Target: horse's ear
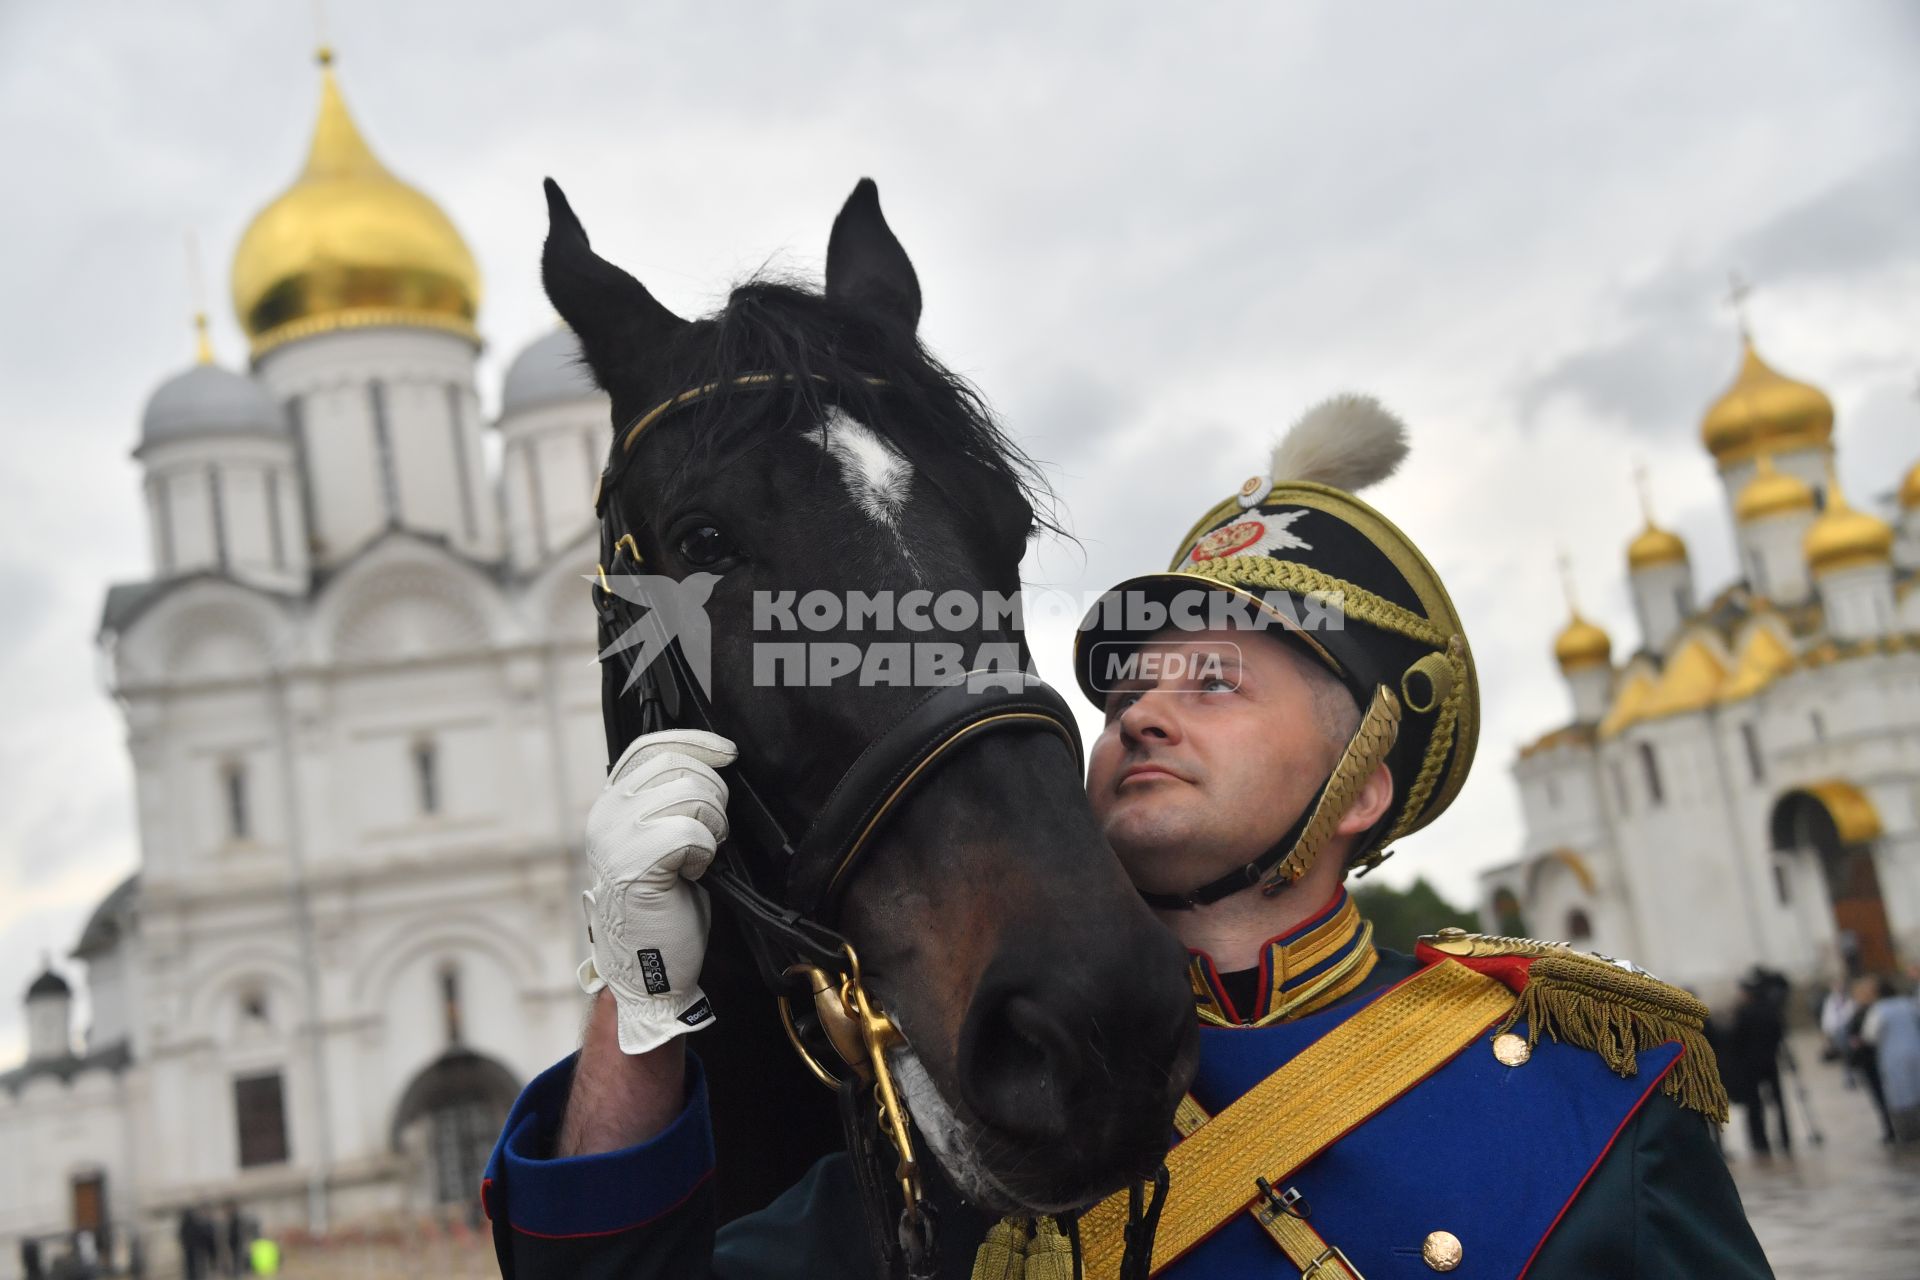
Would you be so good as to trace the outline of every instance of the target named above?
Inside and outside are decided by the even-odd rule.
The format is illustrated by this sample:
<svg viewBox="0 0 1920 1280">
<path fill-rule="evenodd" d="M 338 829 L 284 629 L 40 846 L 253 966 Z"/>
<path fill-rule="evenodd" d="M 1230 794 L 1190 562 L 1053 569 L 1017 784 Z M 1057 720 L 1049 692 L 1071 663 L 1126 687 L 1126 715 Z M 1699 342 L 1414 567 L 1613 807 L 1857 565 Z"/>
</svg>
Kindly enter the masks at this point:
<svg viewBox="0 0 1920 1280">
<path fill-rule="evenodd" d="M 827 296 L 862 307 L 911 333 L 916 329 L 921 309 L 921 293 L 911 261 L 886 223 L 879 202 L 877 186 L 870 178 L 861 178 L 834 222 L 827 252 L 826 289 Z"/>
<path fill-rule="evenodd" d="M 630 384 L 639 377 L 639 361 L 687 323 L 658 302 L 638 280 L 592 251 L 586 232 L 558 184 L 548 177 L 544 183 L 550 222 L 542 259 L 543 282 L 550 301 L 577 337 L 597 383 L 611 394 L 620 394 L 615 384 Z"/>
</svg>

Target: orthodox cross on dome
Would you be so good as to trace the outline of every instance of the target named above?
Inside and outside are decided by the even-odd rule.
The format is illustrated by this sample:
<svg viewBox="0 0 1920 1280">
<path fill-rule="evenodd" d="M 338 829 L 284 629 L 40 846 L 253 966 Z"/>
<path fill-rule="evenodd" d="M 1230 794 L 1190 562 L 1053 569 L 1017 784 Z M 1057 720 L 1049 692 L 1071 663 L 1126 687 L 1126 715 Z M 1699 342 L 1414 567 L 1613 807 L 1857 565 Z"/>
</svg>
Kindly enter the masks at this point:
<svg viewBox="0 0 1920 1280">
<path fill-rule="evenodd" d="M 186 248 L 189 290 L 194 310 L 193 321 L 196 333 L 196 362 L 205 366 L 215 362 L 210 342 L 204 284 L 197 239 L 192 231 L 186 233 Z"/>
<path fill-rule="evenodd" d="M 1647 527 L 1652 528 L 1655 524 L 1651 500 L 1650 481 L 1650 472 L 1643 460 L 1635 463 L 1633 470 L 1633 475 L 1644 519 Z"/>
<path fill-rule="evenodd" d="M 316 59 L 322 67 L 330 66 L 334 54 L 326 39 L 326 23 L 325 0 L 314 0 L 312 4 L 316 53 Z"/>
<path fill-rule="evenodd" d="M 1562 585 L 1570 615 L 1579 616 L 1571 557 L 1564 545 L 1558 549 L 1556 558 Z"/>
<path fill-rule="evenodd" d="M 1734 313 L 1742 338 L 1747 340 L 1751 337 L 1747 314 L 1746 302 L 1753 291 L 1753 285 L 1735 269 L 1729 271 L 1729 290 L 1724 300 Z"/>
</svg>

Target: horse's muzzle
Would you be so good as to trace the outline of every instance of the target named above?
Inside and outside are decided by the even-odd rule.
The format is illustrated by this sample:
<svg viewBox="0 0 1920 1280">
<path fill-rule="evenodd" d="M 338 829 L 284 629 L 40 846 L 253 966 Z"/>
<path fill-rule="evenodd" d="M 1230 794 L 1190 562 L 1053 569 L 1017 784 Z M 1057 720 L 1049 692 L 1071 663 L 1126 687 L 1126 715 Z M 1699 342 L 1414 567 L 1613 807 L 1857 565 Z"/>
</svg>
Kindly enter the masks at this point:
<svg viewBox="0 0 1920 1280">
<path fill-rule="evenodd" d="M 1105 1191 L 1157 1164 L 1170 1139 L 1172 1111 L 1188 1085 L 1197 1055 L 1198 1032 L 1181 949 L 1157 924 L 1130 924 L 1106 933 L 1067 938 L 1059 931 L 1011 947 L 996 959 L 977 990 L 961 1028 L 956 1065 L 965 1106 L 998 1139 L 982 1149 L 1007 1153 L 1007 1168 L 995 1170 L 996 1179 L 1036 1201 L 1065 1202 Z"/>
</svg>

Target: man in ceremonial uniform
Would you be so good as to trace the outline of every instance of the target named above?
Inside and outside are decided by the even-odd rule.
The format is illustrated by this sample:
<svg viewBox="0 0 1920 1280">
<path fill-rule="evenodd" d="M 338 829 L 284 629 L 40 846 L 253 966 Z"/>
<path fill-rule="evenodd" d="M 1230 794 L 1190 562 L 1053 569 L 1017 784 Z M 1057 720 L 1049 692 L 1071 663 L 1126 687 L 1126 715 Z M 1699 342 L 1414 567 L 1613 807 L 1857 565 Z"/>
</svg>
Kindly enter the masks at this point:
<svg viewBox="0 0 1920 1280">
<path fill-rule="evenodd" d="M 1406 453 L 1401 425 L 1369 399 L 1344 397 L 1309 412 L 1278 447 L 1268 468 L 1195 522 L 1166 571 L 1123 582 L 1087 621 L 1075 652 L 1079 684 L 1106 714 L 1087 779 L 1092 808 L 1136 887 L 1187 947 L 1203 1052 L 1162 1180 L 1094 1205 L 1076 1219 L 994 1222 L 958 1203 L 941 1206 L 942 1274 L 997 1280 L 1142 1275 L 1368 1280 L 1449 1272 L 1472 1277 L 1750 1277 L 1770 1275 L 1709 1129 L 1727 1109 L 1697 1000 L 1623 964 L 1531 941 L 1442 932 L 1409 956 L 1379 950 L 1343 883 L 1443 812 L 1464 784 L 1478 733 L 1478 681 L 1460 621 L 1438 577 L 1411 541 L 1353 492 L 1390 474 Z M 712 1161 L 702 1080 L 671 1013 L 602 989 L 581 1052 L 533 1082 L 512 1111 L 484 1190 L 505 1273 L 515 1276 L 871 1277 L 846 1159 L 830 1158 L 772 1207 L 713 1234 L 706 1184 Z M 703 864 L 723 823 L 725 740 L 680 733 L 643 739 L 621 760 L 589 826 L 589 854 L 654 878 L 665 911 L 692 892 L 678 873 Z M 700 831 L 652 839 L 689 801 L 702 803 Z M 604 832 L 628 831 L 616 856 Z"/>
</svg>

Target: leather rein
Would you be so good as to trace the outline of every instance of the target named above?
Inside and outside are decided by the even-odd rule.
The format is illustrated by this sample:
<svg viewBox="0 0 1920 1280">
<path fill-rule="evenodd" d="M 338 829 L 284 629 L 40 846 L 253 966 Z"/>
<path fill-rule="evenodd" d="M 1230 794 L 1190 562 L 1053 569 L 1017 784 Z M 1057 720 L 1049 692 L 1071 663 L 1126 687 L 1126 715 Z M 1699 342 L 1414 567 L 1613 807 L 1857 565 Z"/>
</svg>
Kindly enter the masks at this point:
<svg viewBox="0 0 1920 1280">
<path fill-rule="evenodd" d="M 961 749 L 983 736 L 1010 731 L 1051 732 L 1067 743 L 1081 765 L 1082 749 L 1075 718 L 1059 693 L 1037 677 L 1014 671 L 973 672 L 929 690 L 860 752 L 796 839 L 788 832 L 738 763 L 728 770 L 730 836 L 699 883 L 733 906 L 763 981 L 776 996 L 786 1033 L 812 1074 L 840 1094 L 841 1117 L 883 1270 L 916 1279 L 934 1274 L 933 1224 L 911 1138 L 910 1119 L 886 1055 L 906 1042 L 897 1025 L 865 988 L 856 952 L 833 926 L 841 894 L 880 830 L 906 800 Z M 611 760 L 638 734 L 688 727 L 729 737 L 677 639 L 667 636 L 657 658 L 635 678 L 636 646 L 615 647 L 637 624 L 664 638 L 657 613 L 641 589 L 637 602 L 609 588 L 608 574 L 643 574 L 644 558 L 613 497 L 644 429 L 718 390 L 781 390 L 796 381 L 789 375 L 749 374 L 685 391 L 623 426 L 594 498 L 601 534 L 600 570 L 592 591 L 601 640 L 603 721 Z M 881 1137 L 892 1150 L 893 1168 L 888 1172 Z M 898 1191 L 897 1217 L 888 1202 Z"/>
</svg>

